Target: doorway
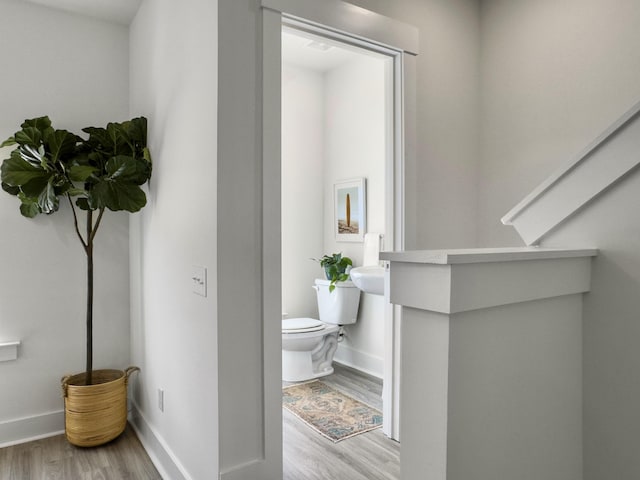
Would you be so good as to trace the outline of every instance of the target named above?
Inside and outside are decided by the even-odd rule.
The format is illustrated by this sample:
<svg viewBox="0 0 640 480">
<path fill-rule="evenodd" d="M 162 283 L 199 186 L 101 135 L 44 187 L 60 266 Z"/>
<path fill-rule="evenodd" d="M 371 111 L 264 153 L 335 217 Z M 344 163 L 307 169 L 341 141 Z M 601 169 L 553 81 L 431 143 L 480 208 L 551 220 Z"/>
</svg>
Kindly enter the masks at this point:
<svg viewBox="0 0 640 480">
<path fill-rule="evenodd" d="M 394 72 L 399 66 L 398 53 L 362 40 L 357 41 L 319 27 L 285 19 L 282 28 L 282 164 L 282 313 L 294 317 L 318 318 L 315 291 L 309 288 L 320 273 L 319 265 L 309 259 L 338 253 L 351 258 L 355 267 L 363 264 L 363 237 L 338 235 L 335 226 L 335 187 L 347 181 L 360 181 L 364 187 L 365 230 L 381 236 L 381 250 L 402 249 L 403 221 L 395 217 L 402 210 L 394 208 L 403 197 L 402 184 L 394 181 L 403 175 L 396 169 L 395 144 L 401 142 L 394 134 L 395 117 Z M 399 357 L 395 344 L 399 314 L 383 296 L 362 293 L 357 323 L 343 327 L 334 361 L 383 380 L 383 431 L 389 437 L 398 440 L 398 382 L 393 378 Z"/>
<path fill-rule="evenodd" d="M 262 253 L 264 273 L 280 271 L 281 267 L 281 131 L 281 37 L 283 24 L 315 33 L 338 37 L 346 44 L 382 51 L 393 58 L 393 121 L 390 127 L 393 136 L 391 165 L 386 179 L 393 187 L 393 195 L 385 195 L 389 206 L 384 215 L 393 214 L 392 227 L 385 237 L 385 250 L 398 250 L 414 245 L 413 221 L 404 221 L 414 217 L 415 177 L 415 56 L 418 52 L 418 32 L 414 27 L 340 1 L 320 2 L 313 0 L 262 0 L 262 122 L 261 163 L 262 185 Z M 276 347 L 276 334 L 271 327 L 282 312 L 280 282 L 263 282 L 262 308 L 263 320 L 263 364 L 264 434 L 263 455 L 252 462 L 236 468 L 236 473 L 244 472 L 245 478 L 252 471 L 272 469 L 275 473 L 282 450 L 275 442 L 281 431 L 281 423 L 276 420 L 281 409 L 280 348 Z M 384 416 L 396 419 L 399 408 L 397 400 L 399 363 L 397 359 L 400 323 L 394 316 L 394 323 L 385 323 L 385 340 L 384 379 L 392 378 L 394 384 L 385 381 L 385 399 L 388 394 L 392 400 L 384 403 Z M 388 359 L 389 351 L 395 355 Z M 270 478 L 266 473 L 260 478 Z"/>
</svg>

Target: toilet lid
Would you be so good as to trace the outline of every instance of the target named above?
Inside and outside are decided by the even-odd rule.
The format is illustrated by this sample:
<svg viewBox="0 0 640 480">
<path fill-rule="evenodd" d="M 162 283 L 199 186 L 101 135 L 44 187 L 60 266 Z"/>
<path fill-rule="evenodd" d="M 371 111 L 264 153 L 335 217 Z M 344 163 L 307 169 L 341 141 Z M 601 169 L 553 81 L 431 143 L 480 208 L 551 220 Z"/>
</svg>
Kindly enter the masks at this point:
<svg viewBox="0 0 640 480">
<path fill-rule="evenodd" d="M 287 333 L 302 333 L 318 331 L 323 330 L 325 327 L 324 323 L 318 320 L 310 318 L 294 318 L 290 319 L 282 319 L 282 332 Z"/>
</svg>

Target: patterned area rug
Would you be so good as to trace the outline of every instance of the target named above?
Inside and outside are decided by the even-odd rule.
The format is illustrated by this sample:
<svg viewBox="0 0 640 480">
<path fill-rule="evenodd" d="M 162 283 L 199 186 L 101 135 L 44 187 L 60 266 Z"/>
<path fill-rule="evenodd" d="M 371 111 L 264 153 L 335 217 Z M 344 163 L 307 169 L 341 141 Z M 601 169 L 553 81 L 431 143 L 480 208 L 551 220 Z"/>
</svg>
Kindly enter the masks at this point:
<svg viewBox="0 0 640 480">
<path fill-rule="evenodd" d="M 382 426 L 382 415 L 379 411 L 328 386 L 322 382 L 316 381 L 294 385 L 283 388 L 283 407 L 286 408 L 316 431 L 334 442 L 338 442 L 356 435 L 367 432 Z"/>
</svg>

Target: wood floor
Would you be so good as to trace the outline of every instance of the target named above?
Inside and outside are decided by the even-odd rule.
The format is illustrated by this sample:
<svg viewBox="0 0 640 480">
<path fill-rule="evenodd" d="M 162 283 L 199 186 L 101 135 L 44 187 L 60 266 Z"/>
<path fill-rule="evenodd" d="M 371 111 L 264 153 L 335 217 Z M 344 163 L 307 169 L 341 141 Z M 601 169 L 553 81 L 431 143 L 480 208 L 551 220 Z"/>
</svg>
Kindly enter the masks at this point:
<svg viewBox="0 0 640 480">
<path fill-rule="evenodd" d="M 99 448 L 78 448 L 71 445 L 61 435 L 0 449 L 0 480 L 162 480 L 140 443 L 131 427 L 127 426 L 124 434 L 112 442 Z M 379 429 L 347 439 L 335 444 L 321 436 L 288 411 L 283 409 L 284 467 L 283 480 L 396 480 L 400 479 L 399 444 L 387 438 Z M 382 386 L 380 381 L 351 369 L 334 364 L 335 373 L 322 379 L 327 384 L 378 409 L 382 409 L 381 392 Z"/>
<path fill-rule="evenodd" d="M 335 444 L 310 428 L 287 410 L 283 408 L 283 468 L 284 472 L 283 480 L 396 480 L 400 479 L 399 443 L 389 439 L 379 429 L 347 439 Z M 324 383 L 382 411 L 382 385 L 380 381 L 354 370 L 334 363 L 335 373 L 321 379 Z"/>
<path fill-rule="evenodd" d="M 125 432 L 114 441 L 98 448 L 80 448 L 70 445 L 62 434 L 61 435 L 0 449 L 0 480 L 161 480 L 161 476 L 154 467 L 131 427 L 127 426 Z"/>
</svg>

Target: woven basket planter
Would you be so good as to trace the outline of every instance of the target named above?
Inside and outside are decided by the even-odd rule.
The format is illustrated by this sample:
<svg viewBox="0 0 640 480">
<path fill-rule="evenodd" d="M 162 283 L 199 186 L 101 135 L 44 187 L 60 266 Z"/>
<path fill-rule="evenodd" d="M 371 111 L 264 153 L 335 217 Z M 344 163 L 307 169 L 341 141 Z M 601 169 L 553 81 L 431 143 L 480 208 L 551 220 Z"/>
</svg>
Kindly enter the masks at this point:
<svg viewBox="0 0 640 480">
<path fill-rule="evenodd" d="M 63 377 L 61 381 L 65 407 L 65 434 L 67 439 L 71 444 L 81 447 L 91 447 L 101 445 L 114 439 L 125 430 L 127 418 L 127 386 L 129 377 L 134 371 L 138 371 L 139 367 L 129 367 L 125 371 L 117 370 L 93 370 L 92 375 L 92 385 L 86 385 L 85 373 Z"/>
</svg>

